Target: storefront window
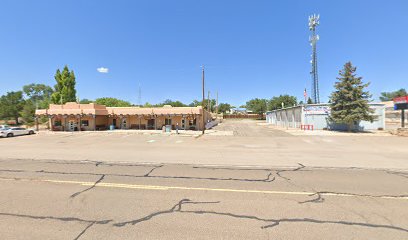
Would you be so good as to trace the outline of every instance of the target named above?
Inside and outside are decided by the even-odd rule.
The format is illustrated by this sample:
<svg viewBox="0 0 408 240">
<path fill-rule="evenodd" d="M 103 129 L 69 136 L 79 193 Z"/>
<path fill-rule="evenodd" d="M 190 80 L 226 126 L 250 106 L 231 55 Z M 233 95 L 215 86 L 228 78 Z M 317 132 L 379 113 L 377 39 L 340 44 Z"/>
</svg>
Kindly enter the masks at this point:
<svg viewBox="0 0 408 240">
<path fill-rule="evenodd" d="M 81 120 L 81 126 L 89 126 L 89 120 Z"/>
<path fill-rule="evenodd" d="M 55 120 L 54 122 L 54 126 L 62 126 L 61 121 L 62 120 Z"/>
</svg>

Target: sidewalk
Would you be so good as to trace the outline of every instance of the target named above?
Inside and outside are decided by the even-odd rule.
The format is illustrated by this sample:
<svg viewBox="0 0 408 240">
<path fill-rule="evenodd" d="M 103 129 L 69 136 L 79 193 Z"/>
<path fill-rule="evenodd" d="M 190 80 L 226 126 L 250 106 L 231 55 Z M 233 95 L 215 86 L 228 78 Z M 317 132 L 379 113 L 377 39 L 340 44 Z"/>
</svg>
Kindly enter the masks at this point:
<svg viewBox="0 0 408 240">
<path fill-rule="evenodd" d="M 127 130 L 123 129 L 115 129 L 117 130 L 95 131 L 82 131 L 68 132 L 58 131 L 40 130 L 37 134 L 60 135 L 84 135 L 88 134 L 88 135 L 92 134 L 109 135 L 115 134 L 122 135 L 130 134 L 135 135 L 170 135 L 191 136 L 196 137 L 201 135 L 202 133 L 201 131 L 183 130 L 179 130 L 177 135 L 176 130 L 172 130 L 171 132 L 164 132 L 161 130 L 135 130 L 131 129 Z M 214 130 L 210 129 L 205 131 L 205 135 L 218 136 L 232 136 L 234 131 L 224 131 Z"/>
</svg>

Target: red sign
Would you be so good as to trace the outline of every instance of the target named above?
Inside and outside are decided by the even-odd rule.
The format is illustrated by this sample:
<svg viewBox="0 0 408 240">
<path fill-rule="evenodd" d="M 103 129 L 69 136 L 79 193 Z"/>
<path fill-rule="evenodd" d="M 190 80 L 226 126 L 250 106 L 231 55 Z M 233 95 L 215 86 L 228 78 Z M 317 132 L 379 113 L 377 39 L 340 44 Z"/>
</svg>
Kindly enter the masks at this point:
<svg viewBox="0 0 408 240">
<path fill-rule="evenodd" d="M 408 103 L 408 96 L 403 96 L 405 97 L 397 97 L 393 99 L 394 104 L 407 103 Z"/>
</svg>

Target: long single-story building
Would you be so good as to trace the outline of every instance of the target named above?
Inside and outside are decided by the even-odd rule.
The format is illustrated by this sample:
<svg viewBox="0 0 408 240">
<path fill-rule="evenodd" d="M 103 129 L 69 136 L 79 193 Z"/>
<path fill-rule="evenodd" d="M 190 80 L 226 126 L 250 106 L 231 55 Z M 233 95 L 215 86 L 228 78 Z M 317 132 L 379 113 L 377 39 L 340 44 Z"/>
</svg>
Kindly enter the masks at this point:
<svg viewBox="0 0 408 240">
<path fill-rule="evenodd" d="M 313 129 L 320 130 L 324 129 L 333 130 L 347 130 L 347 125 L 341 124 L 330 123 L 328 118 L 330 113 L 330 104 L 309 104 L 305 105 L 302 105 L 266 112 L 266 122 L 278 126 L 293 128 L 300 128 L 305 127 L 309 129 Z M 353 130 L 372 130 L 385 129 L 385 104 L 377 103 L 370 103 L 369 105 L 374 111 L 375 120 L 373 122 L 363 121 L 354 124 Z"/>
<path fill-rule="evenodd" d="M 72 101 L 62 105 L 50 104 L 49 109 L 44 109 L 36 110 L 36 121 L 40 116 L 45 116 L 49 118 L 50 129 L 53 131 L 84 131 L 107 130 L 112 126 L 116 129 L 142 129 L 161 130 L 164 125 L 171 125 L 174 130 L 178 124 L 179 129 L 192 130 L 202 130 L 207 122 L 211 120 L 211 115 L 200 106 L 196 107 L 175 107 L 167 106 L 156 108 L 126 107 L 107 107 L 103 105 L 99 105 L 94 103 L 84 104 L 79 104 Z M 204 123 L 202 117 L 204 113 Z"/>
</svg>

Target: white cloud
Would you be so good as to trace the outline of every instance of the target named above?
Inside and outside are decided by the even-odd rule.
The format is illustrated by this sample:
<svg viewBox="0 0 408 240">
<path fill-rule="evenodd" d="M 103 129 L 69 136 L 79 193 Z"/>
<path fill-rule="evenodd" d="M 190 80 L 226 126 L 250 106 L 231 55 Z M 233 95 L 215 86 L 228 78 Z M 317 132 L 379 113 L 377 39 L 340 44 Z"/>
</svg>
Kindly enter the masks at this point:
<svg viewBox="0 0 408 240">
<path fill-rule="evenodd" d="M 97 71 L 101 73 L 108 73 L 109 71 L 109 69 L 104 67 L 101 67 L 97 68 Z"/>
</svg>

